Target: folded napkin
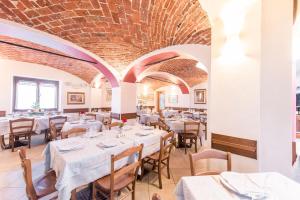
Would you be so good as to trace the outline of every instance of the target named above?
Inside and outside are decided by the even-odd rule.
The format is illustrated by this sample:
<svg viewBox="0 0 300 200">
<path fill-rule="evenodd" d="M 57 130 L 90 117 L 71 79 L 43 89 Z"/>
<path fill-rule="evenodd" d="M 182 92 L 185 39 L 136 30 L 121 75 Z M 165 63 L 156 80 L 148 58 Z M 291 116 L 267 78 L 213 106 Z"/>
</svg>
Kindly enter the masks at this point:
<svg viewBox="0 0 300 200">
<path fill-rule="evenodd" d="M 67 151 L 76 150 L 84 148 L 84 144 L 83 141 L 78 138 L 71 138 L 67 139 L 61 140 L 57 142 L 56 146 L 59 151 Z"/>
<path fill-rule="evenodd" d="M 136 135 L 141 136 L 145 136 L 155 133 L 152 131 L 144 131 L 142 132 L 137 132 Z"/>
<path fill-rule="evenodd" d="M 114 147 L 120 144 L 121 143 L 117 140 L 113 139 L 106 139 L 97 144 L 98 147 L 103 148 L 107 148 Z"/>
<path fill-rule="evenodd" d="M 242 196 L 248 197 L 254 200 L 266 199 L 270 196 L 269 192 L 264 190 L 265 189 L 260 186 L 246 174 L 239 173 L 233 172 L 222 172 L 220 176 L 221 183 L 227 188 L 232 191 Z"/>
</svg>

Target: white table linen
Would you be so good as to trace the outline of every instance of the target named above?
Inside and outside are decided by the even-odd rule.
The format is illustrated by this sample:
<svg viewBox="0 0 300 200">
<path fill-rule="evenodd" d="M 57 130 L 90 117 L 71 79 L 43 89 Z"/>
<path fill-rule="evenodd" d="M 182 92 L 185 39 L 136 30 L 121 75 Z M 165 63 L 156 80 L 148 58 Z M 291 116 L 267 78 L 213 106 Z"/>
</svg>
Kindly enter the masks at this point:
<svg viewBox="0 0 300 200">
<path fill-rule="evenodd" d="M 34 118 L 34 124 L 33 131 L 37 134 L 41 134 L 42 131 L 48 129 L 49 127 L 49 117 L 55 117 L 53 116 L 33 116 L 35 117 L 28 116 L 24 116 L 24 118 Z M 14 117 L 16 118 L 8 117 L 1 117 L 0 120 L 0 135 L 5 135 L 9 134 L 10 130 L 9 120 L 15 120 L 20 118 L 22 117 Z"/>
<path fill-rule="evenodd" d="M 171 117 L 169 116 L 174 116 L 179 114 L 178 110 L 164 110 L 163 109 L 162 114 L 165 118 Z"/>
<path fill-rule="evenodd" d="M 93 112 L 91 113 L 96 114 L 96 120 L 103 122 L 105 122 L 109 120 L 111 115 L 109 112 Z"/>
<path fill-rule="evenodd" d="M 65 141 L 63 140 L 50 142 L 45 149 L 43 153 L 45 158 L 45 164 L 46 170 L 50 168 L 54 169 L 57 175 L 57 182 L 55 187 L 58 191 L 58 199 L 70 199 L 71 193 L 72 190 L 80 186 L 87 184 L 104 176 L 110 174 L 110 156 L 113 154 L 117 154 L 133 146 L 136 146 L 143 143 L 144 144 L 143 157 L 152 154 L 159 150 L 160 146 L 160 137 L 167 132 L 158 129 L 150 130 L 145 130 L 139 125 L 134 126 L 125 126 L 123 132 L 125 136 L 118 138 L 119 131 L 117 129 L 111 130 L 105 130 L 102 135 L 95 138 L 88 139 L 84 137 L 77 137 L 84 141 L 85 145 L 83 149 L 67 152 L 60 152 L 57 148 L 57 143 Z M 116 140 L 120 145 L 110 148 L 100 148 L 98 144 L 106 140 Z M 139 136 L 135 134 L 143 131 L 149 131 L 152 133 L 146 136 Z M 124 160 L 118 164 L 117 169 L 128 163 L 128 161 Z M 65 140 L 72 139 L 70 138 Z"/>
<path fill-rule="evenodd" d="M 177 200 L 237 200 L 250 199 L 239 195 L 226 188 L 220 181 L 220 176 L 194 176 L 192 177 L 182 177 L 178 183 L 175 192 Z M 253 183 L 254 184 L 266 191 L 270 194 L 268 198 L 265 198 L 265 200 L 298 200 L 300 195 L 300 184 L 278 173 L 272 172 L 268 173 L 260 173 L 246 174 Z"/>
<path fill-rule="evenodd" d="M 140 116 L 140 123 L 145 124 L 149 123 L 152 122 L 150 123 L 158 122 L 159 116 L 160 115 L 154 114 L 143 114 L 141 115 Z"/>
<path fill-rule="evenodd" d="M 93 130 L 98 130 L 98 131 L 102 130 L 102 123 L 100 121 L 94 120 L 78 120 L 80 121 L 66 122 L 65 123 L 62 129 L 62 132 L 66 132 L 74 128 L 84 128 L 88 129 L 92 127 L 95 129 Z"/>
</svg>

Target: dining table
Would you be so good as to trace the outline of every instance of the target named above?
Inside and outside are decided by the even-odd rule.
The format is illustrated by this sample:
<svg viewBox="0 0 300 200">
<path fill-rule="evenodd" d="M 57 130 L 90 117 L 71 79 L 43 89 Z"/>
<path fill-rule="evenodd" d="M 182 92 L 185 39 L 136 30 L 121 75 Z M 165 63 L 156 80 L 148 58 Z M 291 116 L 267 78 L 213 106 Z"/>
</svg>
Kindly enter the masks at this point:
<svg viewBox="0 0 300 200">
<path fill-rule="evenodd" d="M 103 122 L 105 122 L 109 120 L 111 116 L 111 113 L 109 112 L 91 112 L 91 114 L 95 114 L 96 116 L 96 120 Z"/>
<path fill-rule="evenodd" d="M 162 115 L 166 118 L 173 116 L 175 116 L 179 114 L 179 111 L 177 110 L 167 110 L 169 109 L 165 110 L 162 111 Z"/>
<path fill-rule="evenodd" d="M 145 114 L 141 114 L 140 117 L 140 123 L 143 124 L 153 123 L 158 122 L 158 121 L 160 117 L 158 114 L 146 113 Z"/>
<path fill-rule="evenodd" d="M 45 170 L 53 169 L 56 173 L 57 177 L 57 182 L 55 186 L 58 192 L 58 199 L 70 199 L 73 190 L 81 186 L 86 185 L 98 179 L 110 174 L 110 169 L 111 155 L 120 153 L 128 148 L 142 144 L 144 144 L 142 155 L 142 157 L 153 154 L 159 150 L 160 146 L 160 138 L 167 132 L 151 127 L 141 126 L 139 123 L 134 125 L 125 125 L 122 129 L 115 127 L 110 130 L 104 130 L 103 132 L 87 133 L 81 136 L 74 137 L 50 142 L 44 149 L 43 153 L 45 160 Z M 115 169 L 118 169 L 124 166 L 136 158 L 128 158 L 117 162 Z"/>
<path fill-rule="evenodd" d="M 300 200 L 300 184 L 289 178 L 279 173 L 275 172 L 253 173 L 224 172 L 219 175 L 205 176 L 194 176 L 182 177 L 176 186 L 175 195 L 177 200 L 247 200 L 251 199 L 271 200 Z"/>
<path fill-rule="evenodd" d="M 78 128 L 93 129 L 99 131 L 103 130 L 102 129 L 103 124 L 100 121 L 92 119 L 80 119 L 82 120 L 78 120 L 69 122 L 65 122 L 62 128 L 62 132 L 66 132 L 74 128 Z"/>
<path fill-rule="evenodd" d="M 9 135 L 10 130 L 10 126 L 9 122 L 10 120 L 14 120 L 22 118 L 27 118 L 34 119 L 34 121 L 33 132 L 36 134 L 40 134 L 44 131 L 48 129 L 49 129 L 49 118 L 52 117 L 59 116 L 57 115 L 32 115 L 26 114 L 28 115 L 18 115 L 12 116 L 14 115 L 9 115 L 5 117 L 0 117 L 0 144 L 2 149 L 5 149 L 10 147 L 6 145 L 4 139 L 4 137 Z M 67 116 L 65 115 L 58 115 L 61 116 Z"/>
</svg>

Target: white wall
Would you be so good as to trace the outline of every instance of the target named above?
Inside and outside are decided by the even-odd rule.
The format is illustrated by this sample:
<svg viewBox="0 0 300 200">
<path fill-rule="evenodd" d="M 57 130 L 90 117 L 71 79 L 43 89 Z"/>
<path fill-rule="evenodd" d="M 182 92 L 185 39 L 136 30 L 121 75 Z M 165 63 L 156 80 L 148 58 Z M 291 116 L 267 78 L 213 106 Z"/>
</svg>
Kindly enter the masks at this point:
<svg viewBox="0 0 300 200">
<path fill-rule="evenodd" d="M 46 79 L 59 81 L 60 89 L 60 105 L 60 110 L 67 108 L 90 108 L 90 88 L 88 84 L 79 78 L 63 71 L 57 69 L 42 65 L 16 61 L 10 60 L 0 59 L 0 89 L 1 93 L 0 100 L 0 110 L 4 110 L 9 114 L 12 110 L 12 105 L 13 83 L 13 76 L 22 76 L 26 77 Z M 67 105 L 67 92 L 85 92 L 85 104 L 81 105 Z"/>
<path fill-rule="evenodd" d="M 168 86 L 162 87 L 156 90 L 157 91 L 163 91 L 166 95 L 165 102 L 165 106 L 168 107 L 175 107 L 188 108 L 192 108 L 207 109 L 207 104 L 195 104 L 194 101 L 194 90 L 197 89 L 208 89 L 208 82 L 204 82 L 195 86 L 190 89 L 190 94 L 182 94 L 182 93 L 179 87 L 175 86 Z M 168 98 L 169 95 L 178 95 L 178 103 L 169 103 Z"/>
<path fill-rule="evenodd" d="M 150 86 L 140 83 L 136 83 L 137 89 L 137 97 L 143 97 L 141 98 L 145 101 L 143 101 L 143 106 L 155 106 L 155 102 L 156 102 L 155 100 L 154 91 Z"/>
</svg>

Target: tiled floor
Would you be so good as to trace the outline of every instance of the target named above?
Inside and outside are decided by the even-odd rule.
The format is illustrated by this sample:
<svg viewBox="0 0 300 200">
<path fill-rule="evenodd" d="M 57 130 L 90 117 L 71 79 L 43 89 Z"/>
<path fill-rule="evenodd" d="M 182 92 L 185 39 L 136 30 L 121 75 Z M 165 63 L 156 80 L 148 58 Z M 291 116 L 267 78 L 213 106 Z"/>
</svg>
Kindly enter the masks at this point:
<svg viewBox="0 0 300 200">
<path fill-rule="evenodd" d="M 161 196 L 163 200 L 171 200 L 175 199 L 174 191 L 176 184 L 182 176 L 186 176 L 190 175 L 189 164 L 188 156 L 184 154 L 184 151 L 180 149 L 174 149 L 172 153 L 171 162 L 171 179 L 166 179 L 166 172 L 164 169 L 163 184 L 163 188 L 161 191 L 158 187 L 158 182 L 157 175 L 151 172 L 145 175 L 142 181 L 137 181 L 136 194 L 136 200 L 151 200 L 152 193 L 157 193 Z M 25 188 L 25 183 L 24 183 L 19 159 L 17 151 L 12 153 L 9 149 L 4 151 L 0 152 L 0 200 L 19 200 L 26 199 Z M 27 155 L 32 161 L 33 175 L 33 179 L 37 178 L 42 174 L 44 169 L 43 162 L 42 152 L 45 146 L 42 142 L 42 137 L 36 137 L 34 143 L 33 147 L 27 151 Z"/>
</svg>

